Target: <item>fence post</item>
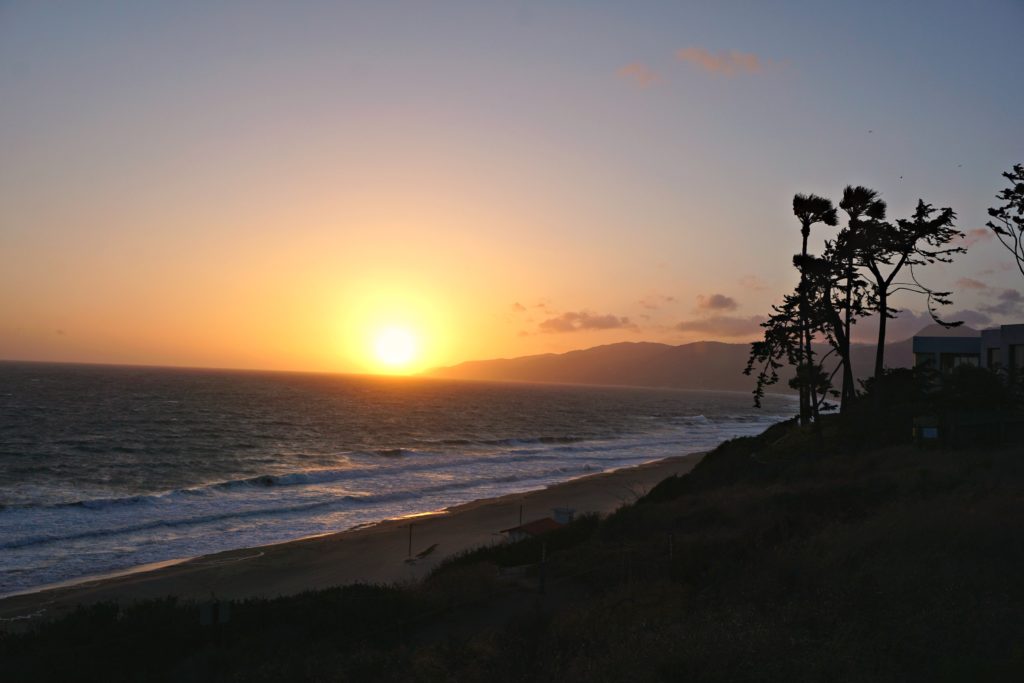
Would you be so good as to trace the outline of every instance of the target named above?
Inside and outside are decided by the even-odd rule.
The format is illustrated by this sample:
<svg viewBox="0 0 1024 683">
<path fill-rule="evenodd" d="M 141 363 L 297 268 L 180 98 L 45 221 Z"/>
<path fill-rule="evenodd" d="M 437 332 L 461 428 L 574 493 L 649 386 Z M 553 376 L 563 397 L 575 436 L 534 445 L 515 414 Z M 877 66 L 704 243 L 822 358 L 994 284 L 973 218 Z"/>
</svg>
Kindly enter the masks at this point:
<svg viewBox="0 0 1024 683">
<path fill-rule="evenodd" d="M 546 570 L 546 542 L 542 542 L 540 566 L 539 571 L 539 592 L 541 595 L 545 594 Z"/>
</svg>

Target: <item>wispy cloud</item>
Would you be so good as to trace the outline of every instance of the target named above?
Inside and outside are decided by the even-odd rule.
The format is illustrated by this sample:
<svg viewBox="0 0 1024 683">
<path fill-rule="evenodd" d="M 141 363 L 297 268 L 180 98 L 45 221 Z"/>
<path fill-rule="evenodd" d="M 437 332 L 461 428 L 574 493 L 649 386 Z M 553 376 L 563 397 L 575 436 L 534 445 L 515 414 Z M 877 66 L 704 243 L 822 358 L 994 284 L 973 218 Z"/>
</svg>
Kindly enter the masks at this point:
<svg viewBox="0 0 1024 683">
<path fill-rule="evenodd" d="M 521 313 L 526 312 L 527 308 L 518 302 L 516 302 L 511 305 L 512 310 L 517 313 Z"/>
<path fill-rule="evenodd" d="M 730 338 L 755 336 L 761 332 L 760 324 L 765 319 L 757 315 L 746 317 L 722 315 L 715 315 L 707 317 L 680 322 L 675 326 L 676 330 L 684 332 L 694 332 L 713 336 Z"/>
<path fill-rule="evenodd" d="M 928 312 L 920 312 L 909 309 L 900 309 L 893 318 L 887 320 L 886 343 L 891 343 L 908 339 L 924 329 L 937 323 Z M 960 321 L 969 327 L 986 326 L 991 320 L 987 314 L 967 308 L 951 312 L 943 311 L 938 312 L 941 319 L 950 322 Z M 853 342 L 872 344 L 877 343 L 878 327 L 878 316 L 871 316 L 861 320 L 853 329 Z"/>
<path fill-rule="evenodd" d="M 751 291 L 762 291 L 768 288 L 767 287 L 766 283 L 755 275 L 748 275 L 741 278 L 739 281 L 740 286 Z"/>
<path fill-rule="evenodd" d="M 648 295 L 641 299 L 638 303 L 641 307 L 650 310 L 657 310 L 668 304 L 674 303 L 678 300 L 674 296 L 660 295 Z"/>
<path fill-rule="evenodd" d="M 539 324 L 538 328 L 541 332 L 550 333 L 565 333 L 587 330 L 632 329 L 636 327 L 627 317 L 621 317 L 609 314 L 596 314 L 585 310 L 576 312 L 567 312 L 555 317 L 545 320 Z"/>
<path fill-rule="evenodd" d="M 760 74 L 773 64 L 769 61 L 751 53 L 745 53 L 733 50 L 723 51 L 716 54 L 700 47 L 686 47 L 675 52 L 677 59 L 691 64 L 710 74 L 730 77 L 737 74 Z"/>
<path fill-rule="evenodd" d="M 986 269 L 979 272 L 980 275 L 991 275 L 1016 269 L 1016 264 L 1009 262 L 1002 262 L 995 267 Z"/>
<path fill-rule="evenodd" d="M 1004 289 L 997 297 L 997 303 L 979 307 L 981 310 L 988 313 L 1005 316 L 1020 314 L 1024 308 L 1024 297 L 1019 290 L 1012 289 Z"/>
<path fill-rule="evenodd" d="M 964 277 L 957 280 L 955 284 L 959 287 L 969 289 L 983 290 L 988 288 L 988 285 L 976 279 L 967 277 Z"/>
<path fill-rule="evenodd" d="M 642 88 L 646 88 L 661 82 L 661 77 L 654 71 L 645 64 L 638 62 L 633 62 L 622 67 L 617 70 L 616 75 L 624 79 L 632 82 Z"/>
<path fill-rule="evenodd" d="M 706 312 L 715 311 L 730 311 L 738 309 L 738 304 L 736 300 L 723 294 L 716 293 L 706 296 L 700 294 L 697 298 L 697 310 Z"/>
<path fill-rule="evenodd" d="M 974 228 L 968 230 L 964 233 L 964 237 L 960 239 L 961 245 L 968 248 L 978 243 L 989 241 L 994 238 L 991 230 L 987 228 Z"/>
</svg>

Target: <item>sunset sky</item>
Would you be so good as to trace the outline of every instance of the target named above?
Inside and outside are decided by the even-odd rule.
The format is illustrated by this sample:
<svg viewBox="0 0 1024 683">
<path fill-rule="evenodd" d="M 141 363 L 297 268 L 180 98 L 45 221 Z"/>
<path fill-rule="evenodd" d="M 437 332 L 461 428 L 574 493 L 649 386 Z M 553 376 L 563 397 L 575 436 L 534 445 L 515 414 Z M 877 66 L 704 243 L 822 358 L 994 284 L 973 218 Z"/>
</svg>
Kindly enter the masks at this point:
<svg viewBox="0 0 1024 683">
<path fill-rule="evenodd" d="M 956 292 L 949 314 L 977 327 L 1024 319 L 1024 281 L 982 227 L 1011 164 L 1024 162 L 1024 2 L 1006 1 L 905 3 L 701 2 L 0 3 L 0 358 L 335 371 L 377 371 L 382 330 L 412 330 L 417 347 L 414 369 L 472 359 L 561 351 L 619 341 L 748 341 L 758 335 L 757 323 L 796 279 L 789 260 L 801 241 L 789 204 L 795 191 L 839 198 L 846 183 L 879 189 L 895 217 L 907 216 L 918 198 L 955 209 L 971 250 L 951 265 L 919 271 L 925 283 Z M 907 337 L 927 322 L 920 299 L 908 299 L 890 338 Z"/>
</svg>

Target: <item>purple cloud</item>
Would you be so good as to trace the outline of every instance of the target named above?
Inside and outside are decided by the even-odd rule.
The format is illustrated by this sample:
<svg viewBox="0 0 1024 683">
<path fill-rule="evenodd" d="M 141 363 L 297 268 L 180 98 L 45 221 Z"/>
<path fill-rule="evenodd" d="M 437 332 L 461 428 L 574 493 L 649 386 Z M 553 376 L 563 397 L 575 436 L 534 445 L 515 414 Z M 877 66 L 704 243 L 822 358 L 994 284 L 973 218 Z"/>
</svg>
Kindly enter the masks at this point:
<svg viewBox="0 0 1024 683">
<path fill-rule="evenodd" d="M 676 56 L 678 60 L 690 63 L 707 73 L 729 77 L 738 74 L 758 74 L 764 71 L 771 63 L 767 60 L 763 60 L 757 55 L 733 50 L 720 52 L 716 54 L 700 47 L 688 47 L 677 51 Z"/>
<path fill-rule="evenodd" d="M 661 82 L 660 76 L 646 65 L 639 62 L 633 62 L 618 69 L 616 73 L 619 77 L 630 81 L 642 88 L 646 88 Z"/>
<path fill-rule="evenodd" d="M 697 301 L 697 307 L 699 311 L 731 311 L 738 308 L 738 304 L 736 300 L 731 297 L 718 293 L 707 296 L 699 295 Z"/>
<path fill-rule="evenodd" d="M 586 330 L 631 329 L 636 327 L 627 317 L 621 317 L 609 314 L 604 315 L 591 313 L 585 310 L 577 312 L 567 312 L 555 317 L 545 320 L 539 324 L 538 328 L 541 332 L 550 333 L 565 333 Z"/>
<path fill-rule="evenodd" d="M 957 280 L 955 284 L 959 287 L 969 289 L 983 290 L 989 288 L 986 284 L 973 278 L 964 277 Z"/>
<path fill-rule="evenodd" d="M 677 323 L 674 329 L 684 332 L 695 332 L 720 337 L 746 337 L 757 336 L 761 331 L 760 325 L 765 319 L 760 316 L 752 316 L 746 317 L 722 315 L 716 315 Z"/>
</svg>

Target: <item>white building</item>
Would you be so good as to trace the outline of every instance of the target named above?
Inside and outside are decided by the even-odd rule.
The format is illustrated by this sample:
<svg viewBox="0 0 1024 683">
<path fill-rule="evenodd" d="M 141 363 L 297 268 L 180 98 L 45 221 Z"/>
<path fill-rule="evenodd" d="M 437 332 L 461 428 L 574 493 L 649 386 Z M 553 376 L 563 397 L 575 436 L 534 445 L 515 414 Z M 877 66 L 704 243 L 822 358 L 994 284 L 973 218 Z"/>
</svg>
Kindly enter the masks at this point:
<svg viewBox="0 0 1024 683">
<path fill-rule="evenodd" d="M 1005 368 L 1012 374 L 1017 374 L 1024 370 L 1024 324 L 1015 324 L 982 331 L 980 339 L 980 357 L 981 367 L 994 368 L 1000 367 Z"/>
<path fill-rule="evenodd" d="M 912 342 L 916 365 L 929 365 L 943 372 L 948 372 L 960 365 L 970 365 L 994 369 L 1005 368 L 1013 377 L 1024 371 L 1024 324 L 1012 324 L 982 331 L 980 337 L 945 336 L 941 337 L 923 336 L 915 336 Z"/>
</svg>

